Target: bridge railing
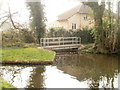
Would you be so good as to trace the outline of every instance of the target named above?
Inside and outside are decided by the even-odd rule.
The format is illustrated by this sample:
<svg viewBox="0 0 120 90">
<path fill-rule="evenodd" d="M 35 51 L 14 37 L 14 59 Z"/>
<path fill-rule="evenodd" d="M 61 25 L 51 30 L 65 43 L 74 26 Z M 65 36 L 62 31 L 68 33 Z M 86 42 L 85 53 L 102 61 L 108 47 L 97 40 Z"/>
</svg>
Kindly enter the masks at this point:
<svg viewBox="0 0 120 90">
<path fill-rule="evenodd" d="M 81 44 L 81 38 L 79 37 L 56 37 L 52 38 L 41 38 L 40 41 L 40 46 L 43 47 L 49 46 L 62 45 L 68 45 L 77 44 Z"/>
</svg>

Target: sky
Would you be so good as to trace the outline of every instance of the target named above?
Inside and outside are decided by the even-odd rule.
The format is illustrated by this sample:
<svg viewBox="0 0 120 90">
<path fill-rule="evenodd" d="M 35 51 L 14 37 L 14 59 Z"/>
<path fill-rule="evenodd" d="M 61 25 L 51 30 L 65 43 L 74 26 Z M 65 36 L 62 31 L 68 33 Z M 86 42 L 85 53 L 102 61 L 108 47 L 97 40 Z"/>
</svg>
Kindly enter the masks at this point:
<svg viewBox="0 0 120 90">
<path fill-rule="evenodd" d="M 42 0 L 45 6 L 45 15 L 47 18 L 48 22 L 51 22 L 56 20 L 58 15 L 59 15 L 69 9 L 72 8 L 77 5 L 81 3 L 80 2 L 79 0 Z M 14 18 L 17 22 L 23 23 L 28 22 L 29 18 L 29 11 L 27 9 L 25 4 L 25 0 L 5 0 L 0 0 L 0 13 L 2 13 L 8 10 L 8 3 L 10 7 L 12 12 L 15 13 L 13 12 L 17 12 L 19 13 L 13 16 L 17 16 Z M 26 0 L 27 1 L 34 1 L 32 0 Z M 117 2 L 117 0 L 114 0 L 114 2 Z"/>
<path fill-rule="evenodd" d="M 57 16 L 67 10 L 79 4 L 80 2 L 76 0 L 77 1 L 69 0 L 43 0 L 44 6 L 45 4 L 44 10 L 45 8 L 45 15 L 47 18 L 48 22 L 51 22 L 57 19 Z M 19 18 L 15 18 L 15 20 L 23 23 L 24 22 L 28 21 L 29 17 L 29 12 L 26 7 L 25 0 L 0 0 L 0 11 L 1 13 L 8 10 L 8 3 L 11 9 L 11 12 L 14 13 L 14 12 L 18 12 L 18 14 L 13 16 L 17 16 Z"/>
<path fill-rule="evenodd" d="M 80 2 L 79 1 L 67 0 L 47 0 L 43 1 L 45 2 L 45 7 L 46 5 L 45 12 L 46 10 L 46 15 L 49 21 L 52 21 L 57 19 L 57 16 L 69 9 L 79 4 Z"/>
</svg>

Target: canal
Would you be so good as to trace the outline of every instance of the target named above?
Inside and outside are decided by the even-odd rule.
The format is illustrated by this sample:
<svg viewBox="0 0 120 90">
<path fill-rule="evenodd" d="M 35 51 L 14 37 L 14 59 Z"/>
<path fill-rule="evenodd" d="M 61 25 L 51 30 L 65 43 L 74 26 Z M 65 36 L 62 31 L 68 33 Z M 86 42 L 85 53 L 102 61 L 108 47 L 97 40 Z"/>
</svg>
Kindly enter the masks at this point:
<svg viewBox="0 0 120 90">
<path fill-rule="evenodd" d="M 19 66 L 11 65 L 1 66 L 0 69 L 0 76 L 13 85 L 18 88 L 118 88 L 118 76 L 120 76 L 120 73 L 118 69 L 118 63 L 119 57 L 117 56 L 91 54 L 70 53 L 69 53 L 57 53 L 54 64 L 52 65 L 46 65 L 48 66 L 43 65 L 29 66 L 30 65 Z"/>
</svg>

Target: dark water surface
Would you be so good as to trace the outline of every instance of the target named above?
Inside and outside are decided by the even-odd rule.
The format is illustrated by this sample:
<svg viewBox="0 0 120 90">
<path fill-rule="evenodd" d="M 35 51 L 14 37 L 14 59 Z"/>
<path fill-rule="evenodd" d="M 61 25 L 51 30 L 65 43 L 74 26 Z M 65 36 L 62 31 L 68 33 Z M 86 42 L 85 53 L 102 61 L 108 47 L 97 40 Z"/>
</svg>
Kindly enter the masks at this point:
<svg viewBox="0 0 120 90">
<path fill-rule="evenodd" d="M 118 88 L 118 76 L 120 76 L 120 72 L 118 70 L 119 57 L 117 56 L 104 55 L 88 54 L 82 54 L 64 53 L 58 53 L 56 57 L 54 65 L 44 66 L 45 65 L 29 66 L 1 66 L 0 69 L 0 76 L 4 78 L 7 81 L 18 88 L 33 88 L 31 87 L 38 88 L 93 88 L 97 87 L 102 88 Z"/>
</svg>

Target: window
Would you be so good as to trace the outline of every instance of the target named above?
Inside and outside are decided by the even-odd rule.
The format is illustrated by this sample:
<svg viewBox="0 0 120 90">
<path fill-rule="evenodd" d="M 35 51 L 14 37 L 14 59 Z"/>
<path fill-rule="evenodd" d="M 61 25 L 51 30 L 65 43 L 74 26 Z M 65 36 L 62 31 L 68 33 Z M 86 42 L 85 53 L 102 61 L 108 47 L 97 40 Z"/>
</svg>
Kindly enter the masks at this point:
<svg viewBox="0 0 120 90">
<path fill-rule="evenodd" d="M 72 29 L 76 29 L 76 24 L 74 23 L 72 23 Z"/>
<path fill-rule="evenodd" d="M 87 20 L 88 17 L 86 16 L 84 16 L 84 20 Z"/>
</svg>

